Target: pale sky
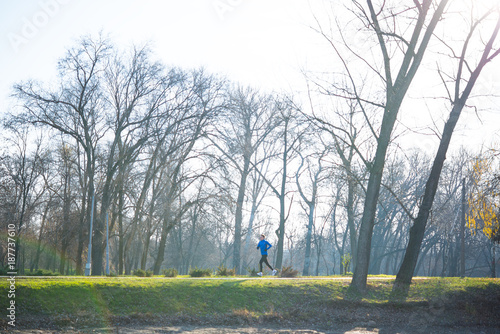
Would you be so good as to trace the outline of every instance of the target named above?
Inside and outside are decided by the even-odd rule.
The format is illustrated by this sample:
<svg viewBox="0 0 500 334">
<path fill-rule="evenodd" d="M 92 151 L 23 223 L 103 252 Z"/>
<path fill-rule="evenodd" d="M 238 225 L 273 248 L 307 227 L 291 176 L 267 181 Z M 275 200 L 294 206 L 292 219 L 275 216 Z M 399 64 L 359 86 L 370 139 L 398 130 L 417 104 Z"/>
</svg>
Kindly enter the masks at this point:
<svg viewBox="0 0 500 334">
<path fill-rule="evenodd" d="M 20 1 L 0 0 L 0 72 L 2 76 L 0 83 L 0 109 L 2 113 L 8 107 L 7 98 L 13 83 L 31 78 L 48 81 L 54 78 L 57 62 L 81 35 L 91 34 L 96 35 L 100 30 L 109 35 L 118 46 L 127 46 L 133 43 L 142 44 L 149 42 L 156 54 L 165 64 L 187 68 L 204 66 L 209 72 L 222 74 L 233 80 L 246 84 L 272 89 L 290 89 L 292 82 L 301 78 L 300 69 L 305 64 L 308 50 L 314 35 L 306 22 L 311 16 L 308 2 L 303 0 L 154 0 L 110 0 L 106 1 L 88 0 L 26 0 Z"/>
<path fill-rule="evenodd" d="M 7 110 L 13 102 L 9 97 L 13 83 L 34 78 L 48 83 L 55 78 L 57 60 L 63 56 L 68 48 L 75 45 L 78 38 L 87 34 L 97 35 L 100 30 L 110 36 L 111 40 L 120 47 L 150 42 L 155 54 L 164 64 L 186 68 L 205 67 L 209 72 L 223 75 L 234 81 L 264 89 L 295 91 L 304 89 L 305 81 L 300 69 L 321 66 L 320 58 L 331 63 L 335 57 L 327 54 L 328 44 L 309 28 L 313 23 L 312 14 L 322 16 L 322 7 L 311 9 L 310 4 L 318 5 L 322 1 L 290 0 L 107 0 L 0 0 L 0 115 Z M 474 113 L 463 114 L 453 141 L 455 147 L 471 143 L 471 137 L 477 143 L 490 142 L 489 137 L 499 141 L 499 111 L 489 111 L 480 121 Z M 500 89 L 500 58 L 486 68 L 476 90 L 491 94 Z M 416 100 L 406 104 L 410 105 L 416 101 L 423 104 L 414 111 L 403 110 L 405 126 L 411 126 L 412 122 L 421 122 L 424 113 L 430 114 L 430 110 L 424 111 L 427 101 Z M 432 153 L 438 140 L 436 136 L 423 136 L 419 139 L 412 139 L 410 144 Z M 489 100 L 490 108 L 500 110 L 498 99 Z M 425 75 L 421 74 L 415 81 L 425 87 Z M 419 96 L 418 90 L 409 93 L 409 98 Z"/>
</svg>

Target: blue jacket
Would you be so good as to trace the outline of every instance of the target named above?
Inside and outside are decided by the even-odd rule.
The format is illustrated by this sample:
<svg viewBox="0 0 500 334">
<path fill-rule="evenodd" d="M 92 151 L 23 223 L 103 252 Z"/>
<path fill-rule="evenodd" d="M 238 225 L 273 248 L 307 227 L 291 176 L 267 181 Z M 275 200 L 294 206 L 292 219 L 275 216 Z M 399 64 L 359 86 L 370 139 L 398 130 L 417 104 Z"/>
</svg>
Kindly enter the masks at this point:
<svg viewBox="0 0 500 334">
<path fill-rule="evenodd" d="M 267 250 L 271 248 L 272 246 L 269 242 L 265 240 L 260 240 L 257 246 L 257 249 L 260 249 L 261 253 L 261 255 L 268 255 Z"/>
</svg>

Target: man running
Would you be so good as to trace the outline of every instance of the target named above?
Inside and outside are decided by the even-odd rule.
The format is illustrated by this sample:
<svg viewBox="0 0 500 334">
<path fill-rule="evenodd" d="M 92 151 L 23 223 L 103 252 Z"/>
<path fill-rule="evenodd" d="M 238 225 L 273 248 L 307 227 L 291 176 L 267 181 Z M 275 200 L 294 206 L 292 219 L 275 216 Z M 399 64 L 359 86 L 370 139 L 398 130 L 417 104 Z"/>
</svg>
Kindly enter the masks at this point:
<svg viewBox="0 0 500 334">
<path fill-rule="evenodd" d="M 272 268 L 272 267 L 268 262 L 267 257 L 268 255 L 267 250 L 271 248 L 272 246 L 269 242 L 265 240 L 265 235 L 261 233 L 259 244 L 258 242 L 257 249 L 260 249 L 261 254 L 261 258 L 259 262 L 259 266 L 260 272 L 257 273 L 258 276 L 262 276 L 263 267 L 262 264 L 265 263 L 272 271 L 272 275 L 276 275 L 277 271 L 277 270 Z"/>
</svg>

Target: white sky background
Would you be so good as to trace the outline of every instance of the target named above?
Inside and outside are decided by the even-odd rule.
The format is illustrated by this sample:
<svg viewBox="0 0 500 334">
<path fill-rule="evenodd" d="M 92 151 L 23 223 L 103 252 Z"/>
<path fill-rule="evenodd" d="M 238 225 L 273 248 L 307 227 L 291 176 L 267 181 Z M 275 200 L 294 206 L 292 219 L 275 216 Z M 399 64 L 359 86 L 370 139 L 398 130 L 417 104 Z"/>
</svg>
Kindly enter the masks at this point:
<svg viewBox="0 0 500 334">
<path fill-rule="evenodd" d="M 303 91 L 305 82 L 300 70 L 306 68 L 321 68 L 321 62 L 336 61 L 325 42 L 309 28 L 312 23 L 312 11 L 316 15 L 324 15 L 321 7 L 312 10 L 307 0 L 127 0 L 21 0 L 0 0 L 0 114 L 9 109 L 14 101 L 8 98 L 13 83 L 33 78 L 45 82 L 55 79 L 57 61 L 83 35 L 105 32 L 118 47 L 126 47 L 132 44 L 150 42 L 156 56 L 168 65 L 190 68 L 203 66 L 210 72 L 224 75 L 232 80 L 264 89 Z M 481 121 L 474 113 L 468 112 L 463 114 L 452 142 L 453 147 L 487 144 L 499 139 L 497 132 L 500 128 L 500 111 L 498 99 L 487 99 L 488 108 L 495 110 L 481 113 Z M 412 96 L 420 98 L 420 89 L 416 88 L 408 94 L 410 102 L 406 102 L 401 113 L 401 118 L 405 125 L 411 127 L 415 124 L 428 125 L 430 113 L 436 115 L 435 107 L 428 107 L 429 101 L 411 100 Z M 475 90 L 487 93 L 495 93 L 500 86 L 500 58 L 489 64 Z M 418 147 L 433 155 L 438 141 L 436 136 L 423 135 L 419 137 L 407 137 L 405 145 Z M 422 68 L 413 85 L 433 90 L 426 80 L 425 72 Z M 442 131 L 442 118 L 437 117 L 437 131 Z M 440 114 L 450 111 L 445 108 Z M 314 4 L 322 3 L 312 0 Z"/>
<path fill-rule="evenodd" d="M 289 82 L 302 78 L 299 69 L 303 64 L 312 32 L 303 23 L 303 17 L 311 13 L 307 1 L 285 0 L 264 1 L 260 0 L 163 0 L 123 0 L 119 1 L 73 0 L 26 0 L 20 1 L 0 0 L 0 72 L 2 76 L 0 87 L 0 107 L 3 112 L 8 105 L 6 101 L 13 83 L 31 78 L 47 81 L 55 76 L 57 59 L 63 57 L 67 49 L 81 36 L 89 33 L 95 35 L 100 31 L 110 35 L 112 41 L 119 46 L 127 46 L 133 43 L 142 44 L 149 41 L 156 54 L 165 64 L 187 68 L 204 66 L 209 72 L 221 74 L 241 83 L 266 88 L 291 90 Z"/>
</svg>

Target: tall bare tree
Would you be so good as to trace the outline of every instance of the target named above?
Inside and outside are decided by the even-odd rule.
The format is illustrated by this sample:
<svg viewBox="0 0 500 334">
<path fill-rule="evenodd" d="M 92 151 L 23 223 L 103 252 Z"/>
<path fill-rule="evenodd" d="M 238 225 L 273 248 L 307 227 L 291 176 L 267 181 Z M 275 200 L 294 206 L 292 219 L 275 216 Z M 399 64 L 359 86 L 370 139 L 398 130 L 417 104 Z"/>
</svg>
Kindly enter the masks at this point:
<svg viewBox="0 0 500 334">
<path fill-rule="evenodd" d="M 340 107 L 334 112 L 334 117 L 321 116 L 313 109 L 313 115 L 311 118 L 318 128 L 331 136 L 331 145 L 341 161 L 339 163 L 345 179 L 347 195 L 345 197 L 345 207 L 347 218 L 347 225 L 349 236 L 351 262 L 354 268 L 357 261 L 358 229 L 358 224 L 356 220 L 357 212 L 358 193 L 360 188 L 366 191 L 364 187 L 364 178 L 363 174 L 367 172 L 362 162 L 366 163 L 362 154 L 364 144 L 362 138 L 364 130 L 362 122 L 359 122 L 359 114 L 356 110 L 356 104 L 348 100 L 346 111 Z"/>
<path fill-rule="evenodd" d="M 458 68 L 452 84 L 453 89 L 448 91 L 452 108 L 441 135 L 439 146 L 426 184 L 424 196 L 420 205 L 418 214 L 410 231 L 410 237 L 404 259 L 393 287 L 393 291 L 400 296 L 406 296 L 413 276 L 430 211 L 433 203 L 448 148 L 456 125 L 477 80 L 484 67 L 500 53 L 500 48 L 495 46 L 500 26 L 500 10 L 497 6 L 488 11 L 478 19 L 471 22 L 470 28 L 459 54 L 454 52 L 452 46 L 449 46 L 454 56 L 458 56 Z M 491 16 L 496 16 L 496 23 L 484 47 L 476 66 L 472 67 L 473 60 L 467 58 L 469 46 L 482 22 Z M 461 85 L 465 81 L 465 88 Z M 447 85 L 446 80 L 443 84 Z"/>
<path fill-rule="evenodd" d="M 3 181 L 7 183 L 7 188 L 10 193 L 4 204 L 5 214 L 5 229 L 9 223 L 14 226 L 16 231 L 15 242 L 15 254 L 19 254 L 15 258 L 16 269 L 22 274 L 25 269 L 25 257 L 20 255 L 25 251 L 22 245 L 22 240 L 28 233 L 33 218 L 47 188 L 43 186 L 42 176 L 48 164 L 49 160 L 45 149 L 40 138 L 37 138 L 34 143 L 30 139 L 29 129 L 25 126 L 21 126 L 17 128 L 10 127 L 12 137 L 8 138 L 11 153 L 2 160 L 2 167 L 7 173 Z"/>
<path fill-rule="evenodd" d="M 315 227 L 315 221 L 316 209 L 318 202 L 318 190 L 322 182 L 325 178 L 324 173 L 323 159 L 327 152 L 326 148 L 323 151 L 313 155 L 317 159 L 314 168 L 309 158 L 307 162 L 303 155 L 298 151 L 301 161 L 295 177 L 299 194 L 305 204 L 303 208 L 308 219 L 306 234 L 306 243 L 304 265 L 302 273 L 305 276 L 309 275 L 309 270 L 311 262 L 311 247 L 313 234 L 313 230 Z M 305 163 L 307 164 L 305 172 L 307 176 L 308 183 L 307 186 L 310 195 L 308 198 L 304 187 L 301 183 L 300 178 Z"/>
<path fill-rule="evenodd" d="M 356 264 L 350 289 L 354 291 L 364 291 L 366 287 L 375 217 L 387 152 L 399 111 L 408 90 L 419 68 L 434 31 L 447 5 L 448 0 L 435 0 L 414 1 L 412 5 L 367 0 L 365 4 L 355 0 L 350 9 L 363 28 L 364 33 L 368 27 L 367 40 L 376 41 L 379 50 L 378 57 L 372 61 L 364 54 L 349 44 L 350 39 L 340 32 L 344 50 L 339 49 L 338 44 L 327 31 L 319 27 L 318 32 L 325 38 L 339 58 L 342 65 L 346 84 L 342 87 L 333 88 L 333 94 L 356 102 L 358 110 L 365 116 L 376 143 L 376 147 L 371 159 L 366 161 L 369 174 L 362 219 L 360 223 Z M 353 67 L 360 62 L 377 78 L 376 82 L 380 84 L 379 91 L 383 92 L 383 98 L 375 99 L 367 95 L 358 82 L 358 75 Z M 368 108 L 375 108 L 380 111 L 381 119 L 375 124 L 368 114 Z M 353 56 L 358 62 L 350 63 L 343 50 Z M 396 15 L 402 12 L 406 15 Z"/>
<path fill-rule="evenodd" d="M 102 187 L 100 214 L 98 220 L 96 218 L 92 251 L 92 275 L 101 275 L 103 266 L 103 258 L 105 246 L 105 222 L 114 195 L 118 186 L 116 180 L 123 181 L 123 178 L 116 178 L 121 166 L 132 164 L 140 153 L 151 136 L 150 125 L 159 112 L 159 108 L 164 98 L 164 88 L 163 66 L 150 60 L 150 50 L 146 48 L 134 48 L 129 57 L 124 59 L 116 54 L 105 69 L 103 82 L 106 105 L 111 109 L 108 115 L 109 132 L 112 138 L 109 143 L 105 160 L 104 181 Z"/>
<path fill-rule="evenodd" d="M 230 164 L 238 173 L 239 180 L 234 181 L 237 191 L 234 223 L 233 266 L 237 273 L 241 273 L 241 248 L 244 204 L 247 193 L 247 180 L 253 168 L 251 162 L 255 157 L 257 151 L 274 129 L 278 121 L 274 116 L 272 110 L 272 98 L 257 91 L 249 88 L 238 87 L 229 92 L 227 107 L 219 119 L 220 123 L 217 127 L 214 143 L 219 149 Z"/>
<path fill-rule="evenodd" d="M 101 84 L 100 78 L 111 50 L 109 43 L 102 36 L 96 39 L 88 37 L 82 38 L 78 46 L 69 50 L 64 58 L 59 62 L 60 88 L 55 90 L 48 90 L 33 82 L 22 83 L 15 86 L 15 93 L 18 99 L 23 102 L 23 113 L 12 116 L 11 120 L 18 124 L 27 123 L 49 128 L 66 136 L 72 137 L 84 151 L 86 164 L 84 168 L 86 191 L 85 205 L 81 208 L 85 212 L 86 222 L 90 221 L 92 197 L 94 193 L 94 178 L 96 167 L 96 149 L 99 141 L 105 133 L 105 126 L 102 121 L 105 114 L 103 107 Z"/>
<path fill-rule="evenodd" d="M 162 197 L 162 207 L 164 211 L 162 215 L 161 232 L 158 248 L 158 253 L 154 265 L 154 273 L 158 274 L 164 259 L 165 248 L 168 234 L 180 221 L 189 208 L 195 204 L 195 200 L 182 201 L 182 195 L 188 186 L 194 182 L 194 178 L 203 177 L 203 173 L 195 177 L 184 174 L 189 162 L 193 157 L 195 145 L 203 138 L 207 137 L 207 128 L 221 110 L 223 104 L 222 93 L 224 82 L 215 76 L 206 74 L 202 69 L 191 72 L 187 82 L 188 88 L 186 102 L 180 110 L 175 110 L 180 116 L 179 121 L 175 122 L 167 145 L 172 153 L 165 157 L 165 174 L 163 178 L 166 183 Z M 175 202 L 180 203 L 176 211 Z"/>
<path fill-rule="evenodd" d="M 255 165 L 256 170 L 266 183 L 279 202 L 279 224 L 275 232 L 278 239 L 275 262 L 275 268 L 282 269 L 285 239 L 285 226 L 291 209 L 286 207 L 286 203 L 289 193 L 287 186 L 290 176 L 288 172 L 289 165 L 295 156 L 299 144 L 302 138 L 305 134 L 304 128 L 308 126 L 304 119 L 303 120 L 296 104 L 289 97 L 283 96 L 276 99 L 274 105 L 274 110 L 279 121 L 279 125 L 273 135 L 272 140 L 276 144 L 270 156 L 274 160 L 279 167 L 276 172 L 272 172 L 267 176 Z M 292 197 L 289 204 L 291 206 L 293 199 Z"/>
</svg>

